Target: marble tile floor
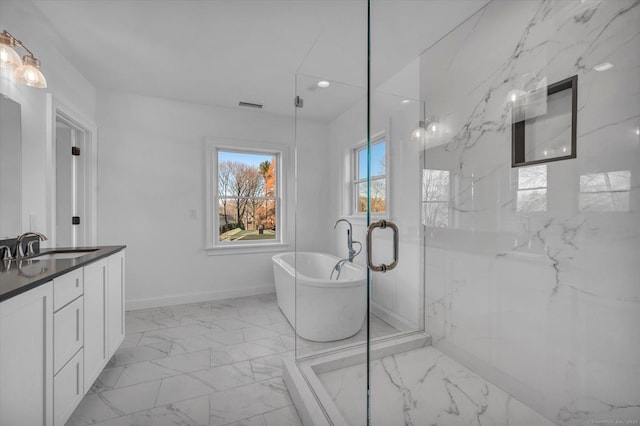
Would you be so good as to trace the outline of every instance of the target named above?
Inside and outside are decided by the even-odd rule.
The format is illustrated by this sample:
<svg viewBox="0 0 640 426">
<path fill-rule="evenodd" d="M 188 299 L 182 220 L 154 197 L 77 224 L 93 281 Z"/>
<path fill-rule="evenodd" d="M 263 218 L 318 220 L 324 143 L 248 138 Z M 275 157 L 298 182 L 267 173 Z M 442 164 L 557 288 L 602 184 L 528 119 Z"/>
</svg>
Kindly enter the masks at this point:
<svg viewBox="0 0 640 426">
<path fill-rule="evenodd" d="M 292 328 L 277 306 L 275 294 L 240 298 L 127 312 L 125 340 L 67 422 L 65 426 L 82 426 L 92 424 L 102 426 L 225 425 L 278 426 L 297 425 L 301 423 L 282 379 L 282 360 L 294 358 L 296 341 Z M 382 321 L 375 319 L 371 330 L 379 334 L 395 330 Z M 322 349 L 323 345 L 298 339 L 299 351 L 307 344 L 309 349 Z"/>
<path fill-rule="evenodd" d="M 519 401 L 433 347 L 430 346 L 374 360 L 371 371 L 371 424 L 383 426 L 393 425 L 474 426 L 503 426 L 507 425 L 530 426 L 553 426 L 553 423 Z M 366 424 L 366 365 L 355 365 L 325 373 L 319 374 L 320 380 L 349 425 L 356 426 Z"/>
</svg>

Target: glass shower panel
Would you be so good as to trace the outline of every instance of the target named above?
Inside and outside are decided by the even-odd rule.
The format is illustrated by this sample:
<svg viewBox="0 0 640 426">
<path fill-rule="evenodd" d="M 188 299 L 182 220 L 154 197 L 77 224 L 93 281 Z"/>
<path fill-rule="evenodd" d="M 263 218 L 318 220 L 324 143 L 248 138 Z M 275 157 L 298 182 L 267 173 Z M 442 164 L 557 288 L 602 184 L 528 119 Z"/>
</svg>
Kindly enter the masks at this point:
<svg viewBox="0 0 640 426">
<path fill-rule="evenodd" d="M 366 218 L 363 214 L 355 220 L 350 210 L 361 194 L 355 193 L 351 172 L 354 161 L 355 146 L 366 151 L 366 88 L 298 73 L 296 77 L 297 106 L 296 111 L 297 200 L 296 223 L 295 285 L 295 319 L 289 321 L 296 324 L 296 359 L 303 359 L 365 342 L 367 334 L 366 321 L 367 293 L 365 253 L 362 249 L 366 236 Z M 354 251 L 350 260 L 348 240 Z"/>
</svg>

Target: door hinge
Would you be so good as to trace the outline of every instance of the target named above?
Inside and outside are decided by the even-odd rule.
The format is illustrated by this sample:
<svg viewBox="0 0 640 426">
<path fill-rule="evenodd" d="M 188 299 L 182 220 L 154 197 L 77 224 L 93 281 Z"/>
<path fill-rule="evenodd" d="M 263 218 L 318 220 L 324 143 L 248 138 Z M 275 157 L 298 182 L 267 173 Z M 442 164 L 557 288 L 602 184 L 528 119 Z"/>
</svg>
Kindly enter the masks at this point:
<svg viewBox="0 0 640 426">
<path fill-rule="evenodd" d="M 72 225 L 79 225 L 80 223 L 80 217 L 78 216 L 73 216 L 72 219 Z"/>
<path fill-rule="evenodd" d="M 72 147 L 71 149 L 73 157 L 74 156 L 79 156 L 80 154 L 80 147 Z"/>
<path fill-rule="evenodd" d="M 298 96 L 296 96 L 294 102 L 295 107 L 299 108 L 303 108 L 303 106 L 304 102 L 302 98 Z"/>
</svg>

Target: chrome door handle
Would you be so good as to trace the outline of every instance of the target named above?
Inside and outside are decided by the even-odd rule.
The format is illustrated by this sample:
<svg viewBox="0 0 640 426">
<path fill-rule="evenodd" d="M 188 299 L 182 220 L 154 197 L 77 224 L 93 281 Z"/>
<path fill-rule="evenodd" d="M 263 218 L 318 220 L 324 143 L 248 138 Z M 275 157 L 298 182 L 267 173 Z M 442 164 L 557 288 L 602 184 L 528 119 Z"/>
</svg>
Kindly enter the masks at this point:
<svg viewBox="0 0 640 426">
<path fill-rule="evenodd" d="M 398 227 L 393 223 L 385 220 L 381 220 L 370 224 L 367 231 L 367 257 L 368 267 L 373 271 L 379 271 L 384 272 L 393 269 L 397 266 L 399 259 L 399 244 Z M 393 241 L 393 260 L 390 264 L 372 265 L 372 234 L 374 229 L 379 228 L 384 229 L 388 227 L 394 231 Z"/>
</svg>

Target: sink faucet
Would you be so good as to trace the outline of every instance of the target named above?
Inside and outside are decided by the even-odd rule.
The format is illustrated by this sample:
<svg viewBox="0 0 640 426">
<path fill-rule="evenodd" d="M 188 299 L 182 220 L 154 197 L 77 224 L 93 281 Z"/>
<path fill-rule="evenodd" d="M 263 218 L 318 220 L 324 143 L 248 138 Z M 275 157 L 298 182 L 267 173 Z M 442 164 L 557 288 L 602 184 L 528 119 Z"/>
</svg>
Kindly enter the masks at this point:
<svg viewBox="0 0 640 426">
<path fill-rule="evenodd" d="M 25 257 L 25 254 L 22 246 L 22 242 L 25 238 L 30 237 L 37 237 L 37 240 L 30 241 L 27 245 L 27 252 L 26 256 L 35 254 L 33 246 L 36 242 L 41 241 L 46 241 L 48 238 L 44 235 L 40 233 L 32 231 L 29 231 L 18 236 L 16 243 L 15 259 Z"/>
<path fill-rule="evenodd" d="M 10 247 L 3 245 L 1 246 L 0 247 L 0 254 L 4 253 L 3 257 L 2 255 L 2 260 L 12 260 L 13 258 Z"/>
<path fill-rule="evenodd" d="M 353 259 L 361 252 L 362 248 L 362 244 L 358 241 L 354 241 L 352 238 L 352 224 L 346 219 L 340 219 L 335 222 L 334 228 L 335 230 L 339 222 L 344 222 L 350 227 L 347 231 L 348 258 L 348 262 L 353 262 Z M 354 243 L 359 245 L 360 249 L 356 252 L 356 251 L 353 247 Z"/>
</svg>

